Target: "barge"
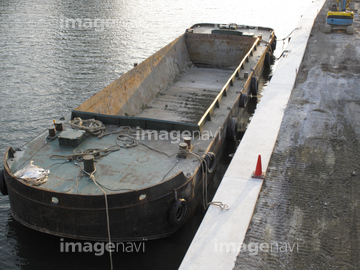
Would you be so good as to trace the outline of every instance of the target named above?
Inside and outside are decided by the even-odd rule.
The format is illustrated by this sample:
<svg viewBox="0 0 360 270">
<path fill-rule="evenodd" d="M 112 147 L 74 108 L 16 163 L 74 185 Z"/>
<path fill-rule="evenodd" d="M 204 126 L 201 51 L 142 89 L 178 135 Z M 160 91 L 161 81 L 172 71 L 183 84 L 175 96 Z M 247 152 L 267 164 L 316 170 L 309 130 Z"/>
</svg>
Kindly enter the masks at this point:
<svg viewBox="0 0 360 270">
<path fill-rule="evenodd" d="M 259 79 L 265 67 L 270 66 L 271 55 L 276 46 L 276 38 L 273 29 L 233 24 L 197 24 L 187 29 L 185 33 L 123 75 L 79 106 L 65 119 L 54 120 L 48 129 L 20 148 L 15 149 L 9 146 L 3 156 L 3 169 L 0 173 L 0 188 L 2 193 L 9 196 L 12 217 L 20 223 L 35 230 L 66 238 L 97 241 L 141 241 L 169 236 L 189 220 L 200 202 L 206 208 L 209 203 L 206 190 L 216 167 L 216 159 L 220 157 L 227 141 L 236 139 L 238 117 L 251 96 L 257 96 Z"/>
</svg>

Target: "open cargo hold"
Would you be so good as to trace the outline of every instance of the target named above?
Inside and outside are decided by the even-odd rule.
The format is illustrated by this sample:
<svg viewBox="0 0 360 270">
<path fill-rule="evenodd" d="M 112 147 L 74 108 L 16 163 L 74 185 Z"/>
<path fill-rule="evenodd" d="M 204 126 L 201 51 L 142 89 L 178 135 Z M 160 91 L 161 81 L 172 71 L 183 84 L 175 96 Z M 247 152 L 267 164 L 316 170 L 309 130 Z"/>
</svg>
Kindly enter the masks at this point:
<svg viewBox="0 0 360 270">
<path fill-rule="evenodd" d="M 207 207 L 206 188 L 211 180 L 216 164 L 216 157 L 220 156 L 227 140 L 235 140 L 238 119 L 251 94 L 256 96 L 258 89 L 258 79 L 264 67 L 270 65 L 270 57 L 276 45 L 274 31 L 269 28 L 236 25 L 206 24 L 197 24 L 186 30 L 184 34 L 151 56 L 79 106 L 64 123 L 57 123 L 49 129 L 19 149 L 8 148 L 3 158 L 4 170 L 1 174 L 0 185 L 2 191 L 9 194 L 12 214 L 17 221 L 33 229 L 60 236 L 81 239 L 107 241 L 110 232 L 112 241 L 123 241 L 153 239 L 170 235 L 191 218 L 200 201 Z"/>
</svg>

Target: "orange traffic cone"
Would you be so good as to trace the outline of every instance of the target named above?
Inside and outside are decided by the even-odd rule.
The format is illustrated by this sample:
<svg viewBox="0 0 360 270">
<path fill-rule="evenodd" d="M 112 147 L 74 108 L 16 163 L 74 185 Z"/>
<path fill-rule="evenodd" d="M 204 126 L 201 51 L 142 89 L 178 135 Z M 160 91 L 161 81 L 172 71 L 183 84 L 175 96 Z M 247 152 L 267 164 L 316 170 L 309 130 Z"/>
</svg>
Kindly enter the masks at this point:
<svg viewBox="0 0 360 270">
<path fill-rule="evenodd" d="M 259 155 L 258 158 L 256 168 L 252 175 L 252 178 L 257 178 L 264 179 L 265 175 L 266 174 L 262 172 L 261 157 L 261 155 Z"/>
</svg>

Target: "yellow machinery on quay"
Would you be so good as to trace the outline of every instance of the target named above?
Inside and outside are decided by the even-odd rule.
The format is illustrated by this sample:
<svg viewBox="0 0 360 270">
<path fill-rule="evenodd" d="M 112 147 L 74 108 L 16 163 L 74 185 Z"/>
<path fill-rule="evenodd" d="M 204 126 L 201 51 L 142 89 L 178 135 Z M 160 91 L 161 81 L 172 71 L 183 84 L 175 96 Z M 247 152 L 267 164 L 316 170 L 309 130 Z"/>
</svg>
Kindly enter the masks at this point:
<svg viewBox="0 0 360 270">
<path fill-rule="evenodd" d="M 325 26 L 325 33 L 330 33 L 334 30 L 345 30 L 347 34 L 351 34 L 351 36 L 354 32 L 354 28 L 353 24 L 354 18 L 354 13 L 351 9 L 350 4 L 351 6 L 351 0 L 337 0 L 337 3 L 332 5 L 332 6 L 329 12 L 328 10 Z"/>
</svg>

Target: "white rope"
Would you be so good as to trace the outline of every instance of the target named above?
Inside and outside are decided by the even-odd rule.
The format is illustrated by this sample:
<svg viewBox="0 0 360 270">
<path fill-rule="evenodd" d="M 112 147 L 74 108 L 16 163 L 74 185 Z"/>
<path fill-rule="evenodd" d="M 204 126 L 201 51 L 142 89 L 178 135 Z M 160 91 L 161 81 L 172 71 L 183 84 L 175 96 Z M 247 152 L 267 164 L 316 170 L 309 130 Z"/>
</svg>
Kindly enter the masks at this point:
<svg viewBox="0 0 360 270">
<path fill-rule="evenodd" d="M 231 207 L 227 204 L 220 202 L 208 202 L 208 200 L 207 195 L 208 197 L 207 190 L 207 177 L 208 165 L 204 158 L 201 157 L 201 156 L 186 149 L 179 149 L 182 151 L 187 154 L 194 156 L 200 160 L 201 164 L 201 168 L 203 171 L 203 177 L 202 181 L 203 193 L 203 206 L 205 211 L 207 209 L 209 205 L 215 205 L 220 207 L 222 211 L 223 210 L 229 210 L 230 208 Z"/>
<path fill-rule="evenodd" d="M 104 189 L 102 189 L 95 179 L 94 174 L 96 170 L 96 168 L 89 176 L 92 181 L 93 179 L 93 181 L 98 188 L 104 193 L 106 210 L 107 225 L 107 229 L 109 246 L 110 246 L 112 242 L 111 239 L 110 227 L 109 218 L 109 212 L 108 207 L 107 194 Z M 113 250 L 109 249 L 110 265 L 110 269 L 113 270 L 112 252 L 112 251 Z"/>
<path fill-rule="evenodd" d="M 211 201 L 213 202 L 209 202 L 208 205 L 212 205 L 220 207 L 221 210 L 229 210 L 230 208 L 231 207 L 227 204 L 217 201 Z"/>
<path fill-rule="evenodd" d="M 129 148 L 136 147 L 138 145 L 138 141 L 134 139 L 131 135 L 127 134 L 121 134 L 117 136 L 116 141 L 117 145 L 122 148 Z"/>
<path fill-rule="evenodd" d="M 78 117 L 68 122 L 73 129 L 79 129 L 84 130 L 91 135 L 100 137 L 105 133 L 106 129 L 105 125 L 100 121 L 99 120 L 91 119 L 84 120 L 79 117 Z"/>
<path fill-rule="evenodd" d="M 65 159 L 70 161 L 72 160 L 76 160 L 80 162 L 83 161 L 83 157 L 86 155 L 93 155 L 95 159 L 100 158 L 106 156 L 112 152 L 117 151 L 119 151 L 121 147 L 118 145 L 114 145 L 107 148 L 99 149 L 89 149 L 83 150 L 78 148 L 74 150 L 74 154 L 66 155 L 51 155 L 50 158 L 57 159 L 55 158 L 61 159 Z"/>
<path fill-rule="evenodd" d="M 293 29 L 287 36 L 281 39 L 277 39 L 277 41 L 283 41 L 289 37 L 290 37 L 290 36 L 295 30 L 299 30 L 301 28 L 296 27 L 298 28 Z"/>
<path fill-rule="evenodd" d="M 111 239 L 110 226 L 109 217 L 108 202 L 107 198 L 107 194 L 103 188 L 99 185 L 95 179 L 94 173 L 96 172 L 96 167 L 95 170 L 93 172 L 89 173 L 84 170 L 81 164 L 77 163 L 74 164 L 77 165 L 81 168 L 81 171 L 89 176 L 89 177 L 94 183 L 104 194 L 106 211 L 107 225 L 108 242 L 110 247 L 112 242 Z M 110 265 L 110 269 L 113 270 L 113 266 L 112 253 L 111 249 L 109 249 Z"/>
</svg>

